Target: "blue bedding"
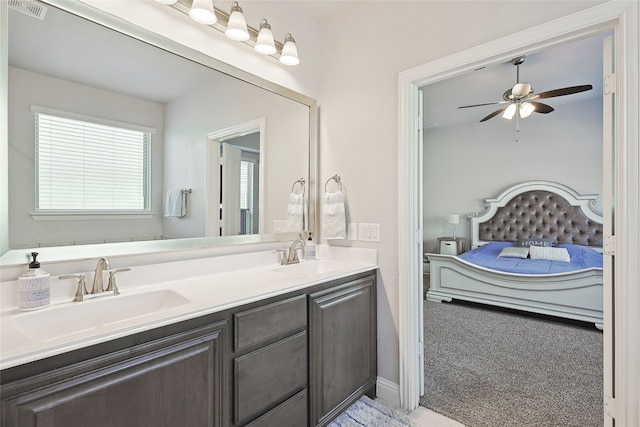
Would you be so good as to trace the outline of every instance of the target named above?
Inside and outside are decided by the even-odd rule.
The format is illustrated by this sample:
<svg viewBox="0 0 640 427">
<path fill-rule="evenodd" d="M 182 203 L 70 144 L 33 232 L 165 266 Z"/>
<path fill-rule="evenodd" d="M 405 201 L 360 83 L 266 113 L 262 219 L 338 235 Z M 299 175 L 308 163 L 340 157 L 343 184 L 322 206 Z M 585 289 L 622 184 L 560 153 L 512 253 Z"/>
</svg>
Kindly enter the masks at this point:
<svg viewBox="0 0 640 427">
<path fill-rule="evenodd" d="M 489 269 L 519 274 L 545 274 L 564 273 L 592 268 L 603 268 L 603 259 L 602 254 L 590 248 L 581 245 L 563 244 L 559 244 L 554 247 L 566 248 L 570 256 L 571 262 L 565 262 L 535 259 L 507 258 L 498 256 L 503 248 L 509 246 L 517 246 L 512 242 L 492 242 L 458 256 L 466 261 Z"/>
</svg>

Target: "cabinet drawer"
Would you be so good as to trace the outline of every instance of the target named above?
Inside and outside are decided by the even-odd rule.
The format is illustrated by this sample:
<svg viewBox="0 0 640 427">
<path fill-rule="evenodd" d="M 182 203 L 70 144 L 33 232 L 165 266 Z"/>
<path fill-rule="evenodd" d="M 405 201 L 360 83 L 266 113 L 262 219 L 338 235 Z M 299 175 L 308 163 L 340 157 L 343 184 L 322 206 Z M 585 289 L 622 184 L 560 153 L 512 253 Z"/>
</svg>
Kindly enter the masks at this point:
<svg viewBox="0 0 640 427">
<path fill-rule="evenodd" d="M 307 390 L 305 389 L 246 426 L 248 427 L 298 427 L 307 425 L 308 419 Z"/>
<path fill-rule="evenodd" d="M 306 297 L 303 295 L 238 313 L 234 315 L 234 351 L 243 350 L 260 343 L 266 344 L 271 340 L 284 336 L 299 329 L 306 328 L 307 321 L 306 302 Z"/>
<path fill-rule="evenodd" d="M 306 387 L 307 383 L 307 335 L 304 331 L 297 334 L 235 359 L 234 364 L 234 408 L 235 422 L 240 423 L 257 416 L 268 410 Z"/>
</svg>

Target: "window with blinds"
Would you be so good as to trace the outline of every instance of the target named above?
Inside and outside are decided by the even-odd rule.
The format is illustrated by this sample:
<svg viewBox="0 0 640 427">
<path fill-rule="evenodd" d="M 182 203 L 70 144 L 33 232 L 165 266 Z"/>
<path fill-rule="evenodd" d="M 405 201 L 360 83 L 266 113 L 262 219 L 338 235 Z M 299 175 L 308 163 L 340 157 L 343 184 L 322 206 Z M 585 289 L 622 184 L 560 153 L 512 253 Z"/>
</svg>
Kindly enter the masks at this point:
<svg viewBox="0 0 640 427">
<path fill-rule="evenodd" d="M 113 124 L 99 119 L 89 120 L 61 115 L 47 114 L 35 110 L 36 140 L 36 211 L 41 212 L 66 211 L 75 212 L 148 213 L 150 209 L 150 158 L 152 130 L 139 130 L 135 125 Z"/>
<path fill-rule="evenodd" d="M 254 183 L 254 163 L 249 161 L 242 160 L 240 164 L 240 207 L 245 216 L 245 227 L 244 234 L 254 234 L 253 225 L 254 205 L 253 201 Z"/>
</svg>

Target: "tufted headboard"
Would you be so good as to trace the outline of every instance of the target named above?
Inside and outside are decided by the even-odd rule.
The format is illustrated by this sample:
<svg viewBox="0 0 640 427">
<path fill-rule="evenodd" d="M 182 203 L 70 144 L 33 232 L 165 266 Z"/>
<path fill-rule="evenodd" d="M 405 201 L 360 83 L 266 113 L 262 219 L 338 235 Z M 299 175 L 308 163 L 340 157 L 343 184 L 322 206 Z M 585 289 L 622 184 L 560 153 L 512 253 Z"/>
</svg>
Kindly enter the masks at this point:
<svg viewBox="0 0 640 427">
<path fill-rule="evenodd" d="M 603 236 L 602 217 L 591 209 L 597 196 L 593 195 L 580 195 L 570 188 L 558 183 L 543 181 L 532 181 L 513 186 L 494 199 L 485 199 L 486 211 L 481 214 L 471 216 L 470 220 L 472 248 L 490 241 L 514 241 L 527 238 L 554 238 L 557 242 L 599 247 L 603 246 Z"/>
</svg>

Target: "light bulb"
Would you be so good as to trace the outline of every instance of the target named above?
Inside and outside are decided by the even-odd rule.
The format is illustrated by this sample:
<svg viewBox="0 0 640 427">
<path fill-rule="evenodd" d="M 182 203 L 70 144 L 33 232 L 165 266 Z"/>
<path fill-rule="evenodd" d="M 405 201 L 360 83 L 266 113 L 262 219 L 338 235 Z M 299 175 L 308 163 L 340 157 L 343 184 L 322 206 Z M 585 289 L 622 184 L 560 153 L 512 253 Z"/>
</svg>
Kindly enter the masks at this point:
<svg viewBox="0 0 640 427">
<path fill-rule="evenodd" d="M 523 118 L 530 116 L 535 110 L 535 106 L 529 102 L 524 102 L 520 104 L 519 113 L 520 117 Z"/>
<path fill-rule="evenodd" d="M 246 21 L 242 9 L 237 2 L 234 2 L 231 9 L 231 12 L 228 23 L 225 33 L 227 37 L 233 40 L 240 41 L 247 41 L 250 37 L 247 27 Z"/>
<path fill-rule="evenodd" d="M 507 107 L 502 116 L 503 118 L 511 120 L 515 114 L 516 110 L 516 104 L 513 103 Z"/>
<path fill-rule="evenodd" d="M 268 55 L 274 54 L 277 51 L 275 46 L 273 34 L 271 28 L 266 19 L 262 19 L 260 24 L 260 28 L 254 48 L 257 52 Z"/>
<path fill-rule="evenodd" d="M 189 16 L 195 21 L 202 24 L 209 25 L 215 24 L 217 20 L 214 9 L 212 0 L 194 0 L 191 8 L 189 12 Z"/>
<path fill-rule="evenodd" d="M 280 62 L 286 65 L 294 66 L 299 64 L 299 60 L 298 56 L 297 47 L 294 39 L 291 34 L 287 34 L 285 38 L 285 42 L 282 50 L 280 58 Z"/>
</svg>

